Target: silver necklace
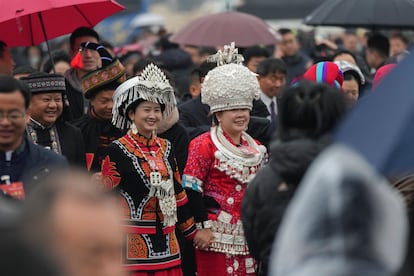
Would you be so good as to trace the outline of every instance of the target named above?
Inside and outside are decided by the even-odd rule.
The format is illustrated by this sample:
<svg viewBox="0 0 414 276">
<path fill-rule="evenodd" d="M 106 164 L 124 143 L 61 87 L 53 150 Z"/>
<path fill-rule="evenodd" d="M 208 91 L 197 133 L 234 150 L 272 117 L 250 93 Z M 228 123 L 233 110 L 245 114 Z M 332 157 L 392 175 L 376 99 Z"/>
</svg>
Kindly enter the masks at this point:
<svg viewBox="0 0 414 276">
<path fill-rule="evenodd" d="M 223 132 L 221 126 L 212 127 L 211 132 L 211 137 L 213 142 L 217 149 L 215 153 L 216 160 L 215 164 L 215 168 L 225 173 L 232 178 L 236 179 L 242 183 L 248 183 L 255 175 L 257 171 L 266 161 L 266 148 L 262 145 L 258 145 L 250 135 L 243 131 L 241 135 L 242 139 L 247 142 L 248 146 L 237 147 L 228 141 Z"/>
<path fill-rule="evenodd" d="M 157 169 L 155 162 L 153 165 L 154 160 L 149 160 L 144 152 L 139 145 L 132 136 L 128 133 L 127 135 L 133 143 L 136 148 L 142 153 L 144 159 L 149 165 L 151 169 L 150 175 L 149 177 L 151 186 L 149 196 L 154 196 L 158 199 L 161 211 L 164 217 L 163 226 L 173 226 L 178 221 L 177 216 L 177 209 L 175 196 L 174 183 L 172 179 L 172 173 L 168 166 L 165 165 L 168 171 L 168 179 L 164 180 L 163 181 L 161 173 Z M 154 141 L 160 149 L 163 157 L 165 153 L 163 150 L 161 145 L 156 137 L 154 137 Z M 155 151 L 152 155 L 155 157 Z"/>
</svg>

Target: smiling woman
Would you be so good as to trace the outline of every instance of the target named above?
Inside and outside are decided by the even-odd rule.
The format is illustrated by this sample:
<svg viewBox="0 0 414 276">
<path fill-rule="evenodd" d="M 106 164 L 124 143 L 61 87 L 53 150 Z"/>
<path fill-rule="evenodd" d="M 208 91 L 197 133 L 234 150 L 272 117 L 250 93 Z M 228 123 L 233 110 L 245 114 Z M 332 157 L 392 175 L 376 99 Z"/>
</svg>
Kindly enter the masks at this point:
<svg viewBox="0 0 414 276">
<path fill-rule="evenodd" d="M 180 177 L 172 144 L 167 140 L 156 136 L 156 129 L 161 119 L 170 116 L 176 104 L 174 92 L 164 73 L 155 65 L 149 64 L 140 75 L 126 81 L 117 88 L 114 94 L 114 103 L 112 123 L 122 129 L 128 129 L 127 134 L 113 142 L 107 147 L 107 153 L 102 162 L 102 171 L 103 183 L 107 189 L 114 189 L 119 192 L 122 205 L 124 209 L 124 219 L 126 232 L 124 236 L 127 250 L 123 257 L 123 263 L 126 269 L 132 272 L 132 275 L 167 275 L 182 276 L 180 250 L 175 231 L 176 224 L 185 237 L 191 240 L 197 235 L 195 225 L 189 208 L 186 193 L 181 186 Z"/>
<path fill-rule="evenodd" d="M 217 124 L 210 131 L 195 138 L 190 142 L 188 160 L 184 172 L 182 185 L 187 191 L 197 224 L 198 231 L 204 233 L 203 238 L 195 241 L 197 272 L 198 276 L 211 275 L 256 275 L 256 267 L 254 259 L 249 253 L 240 217 L 241 201 L 248 184 L 265 162 L 266 158 L 266 148 L 257 142 L 245 132 L 249 121 L 254 99 L 259 97 L 259 84 L 255 75 L 246 67 L 240 64 L 242 60 L 232 44 L 208 59 L 217 62 L 219 66 L 209 72 L 205 78 L 201 93 L 203 103 L 208 104 Z M 226 64 L 228 60 L 238 63 Z"/>
</svg>

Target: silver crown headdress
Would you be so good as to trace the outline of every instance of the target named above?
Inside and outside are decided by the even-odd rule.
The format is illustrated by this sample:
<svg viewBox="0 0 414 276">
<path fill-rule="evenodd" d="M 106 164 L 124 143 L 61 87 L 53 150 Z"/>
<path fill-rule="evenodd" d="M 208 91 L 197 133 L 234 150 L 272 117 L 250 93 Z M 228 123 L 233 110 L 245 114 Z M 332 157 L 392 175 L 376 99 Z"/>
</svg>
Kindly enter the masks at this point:
<svg viewBox="0 0 414 276">
<path fill-rule="evenodd" d="M 152 63 L 145 67 L 140 76 L 134 77 L 122 83 L 115 91 L 113 97 L 114 104 L 113 107 L 113 111 L 112 124 L 121 129 L 129 128 L 130 123 L 127 112 L 129 106 L 133 103 L 141 99 L 147 101 L 154 102 L 165 105 L 165 109 L 163 113 L 164 118 L 168 117 L 176 105 L 177 104 L 173 88 L 161 69 Z"/>
<path fill-rule="evenodd" d="M 252 72 L 246 67 L 242 65 L 243 58 L 239 53 L 233 42 L 229 45 L 225 45 L 223 51 L 219 50 L 215 55 L 210 56 L 206 61 L 213 62 L 217 62 L 218 67 L 215 68 L 207 74 L 202 85 L 201 96 L 202 102 L 210 106 L 210 112 L 213 113 L 219 111 L 245 108 L 252 109 L 254 99 L 258 99 L 260 94 L 260 89 L 256 74 Z"/>
</svg>

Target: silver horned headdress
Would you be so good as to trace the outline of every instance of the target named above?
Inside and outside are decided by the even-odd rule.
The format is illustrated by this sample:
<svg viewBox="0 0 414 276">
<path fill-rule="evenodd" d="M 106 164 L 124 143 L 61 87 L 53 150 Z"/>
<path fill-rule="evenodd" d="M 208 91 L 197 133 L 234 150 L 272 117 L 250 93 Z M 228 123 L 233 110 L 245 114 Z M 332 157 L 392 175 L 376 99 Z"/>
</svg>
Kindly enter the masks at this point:
<svg viewBox="0 0 414 276">
<path fill-rule="evenodd" d="M 113 112 L 112 123 L 117 127 L 121 129 L 129 128 L 130 123 L 127 112 L 129 106 L 133 103 L 139 100 L 154 102 L 165 105 L 165 109 L 163 113 L 164 118 L 169 116 L 173 109 L 177 104 L 173 88 L 161 69 L 152 63 L 145 67 L 141 75 L 132 78 L 124 82 L 118 87 L 114 93 L 113 98 L 114 103 L 113 108 Z"/>
<path fill-rule="evenodd" d="M 201 98 L 203 103 L 210 105 L 210 112 L 214 113 L 218 111 L 247 108 L 251 110 L 253 105 L 253 100 L 259 98 L 260 93 L 260 89 L 256 74 L 252 72 L 246 67 L 241 64 L 243 62 L 243 58 L 235 47 L 234 48 L 234 42 L 229 45 L 225 45 L 223 51 L 219 50 L 216 54 L 209 57 L 208 61 L 213 62 L 217 62 L 218 67 L 215 68 L 207 74 L 202 85 Z"/>
</svg>

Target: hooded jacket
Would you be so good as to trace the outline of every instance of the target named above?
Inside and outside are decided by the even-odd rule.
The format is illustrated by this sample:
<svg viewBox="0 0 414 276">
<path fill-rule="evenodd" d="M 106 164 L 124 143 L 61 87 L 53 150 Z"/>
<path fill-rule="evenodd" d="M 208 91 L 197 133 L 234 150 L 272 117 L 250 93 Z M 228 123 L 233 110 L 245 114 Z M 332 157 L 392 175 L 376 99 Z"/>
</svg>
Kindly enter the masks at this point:
<svg viewBox="0 0 414 276">
<path fill-rule="evenodd" d="M 307 276 L 311 275 L 326 276 L 388 276 L 395 275 L 401 265 L 404 256 L 407 233 L 407 219 L 402 198 L 383 177 L 379 176 L 366 161 L 347 147 L 339 145 L 334 145 L 327 149 L 310 167 L 287 211 L 274 245 L 271 260 L 271 275 L 279 276 Z"/>
</svg>

